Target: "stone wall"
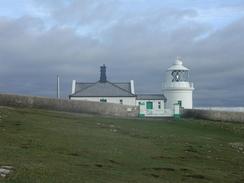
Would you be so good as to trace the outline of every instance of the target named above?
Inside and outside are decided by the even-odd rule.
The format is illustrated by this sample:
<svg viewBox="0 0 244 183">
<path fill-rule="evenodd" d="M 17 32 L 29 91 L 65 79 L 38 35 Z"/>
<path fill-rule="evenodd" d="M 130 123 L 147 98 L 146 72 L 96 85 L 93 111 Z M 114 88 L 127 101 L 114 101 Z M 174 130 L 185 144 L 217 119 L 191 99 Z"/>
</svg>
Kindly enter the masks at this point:
<svg viewBox="0 0 244 183">
<path fill-rule="evenodd" d="M 211 110 L 195 109 L 184 109 L 183 112 L 183 117 L 189 117 L 203 119 L 218 121 L 239 122 L 244 123 L 244 112 L 240 112 L 224 111 Z"/>
<path fill-rule="evenodd" d="M 103 115 L 107 116 L 130 117 L 137 117 L 139 113 L 139 111 L 138 107 L 121 105 L 119 104 L 102 103 L 98 102 L 82 101 L 75 101 L 59 99 L 49 98 L 43 97 L 21 96 L 18 95 L 0 94 L 0 106 L 31 108 L 43 109 L 52 110 L 81 113 L 92 114 Z"/>
</svg>

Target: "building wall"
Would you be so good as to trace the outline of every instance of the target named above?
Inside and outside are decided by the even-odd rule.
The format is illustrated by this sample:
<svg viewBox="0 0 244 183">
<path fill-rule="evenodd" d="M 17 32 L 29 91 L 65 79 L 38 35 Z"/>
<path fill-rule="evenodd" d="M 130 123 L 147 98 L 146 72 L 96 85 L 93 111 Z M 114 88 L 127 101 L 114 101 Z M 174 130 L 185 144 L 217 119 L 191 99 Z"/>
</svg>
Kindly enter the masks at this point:
<svg viewBox="0 0 244 183">
<path fill-rule="evenodd" d="M 141 117 L 142 116 L 151 117 L 164 116 L 165 114 L 165 110 L 164 101 L 162 100 L 137 100 L 137 104 L 139 107 Z M 153 106 L 153 109 L 147 109 L 147 102 L 152 102 Z"/>
<path fill-rule="evenodd" d="M 72 97 L 69 99 L 74 100 L 79 100 L 88 101 L 101 102 L 99 101 L 104 99 L 107 100 L 107 103 L 121 104 L 120 100 L 124 101 L 122 103 L 123 105 L 136 106 L 136 97 Z"/>
</svg>

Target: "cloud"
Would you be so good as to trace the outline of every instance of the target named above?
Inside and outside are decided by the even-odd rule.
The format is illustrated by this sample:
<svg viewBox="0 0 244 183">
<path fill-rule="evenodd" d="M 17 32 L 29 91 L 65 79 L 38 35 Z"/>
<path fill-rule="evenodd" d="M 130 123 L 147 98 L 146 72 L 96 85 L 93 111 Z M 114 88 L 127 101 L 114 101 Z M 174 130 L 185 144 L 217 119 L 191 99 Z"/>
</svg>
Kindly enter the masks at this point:
<svg viewBox="0 0 244 183">
<path fill-rule="evenodd" d="M 125 1 L 110 0 L 106 1 L 87 0 L 81 1 L 42 1 L 34 0 L 36 8 L 47 13 L 49 18 L 57 21 L 46 29 L 46 20 L 42 17 L 30 16 L 23 16 L 17 19 L 0 18 L 0 87 L 2 92 L 7 92 L 36 95 L 55 96 L 56 78 L 57 73 L 61 76 L 61 87 L 63 96 L 67 96 L 70 91 L 72 78 L 83 82 L 99 80 L 99 66 L 105 63 L 108 67 L 108 78 L 112 81 L 128 81 L 134 78 L 136 86 L 136 91 L 140 93 L 160 93 L 165 70 L 172 64 L 177 56 L 183 57 L 185 65 L 192 69 L 191 76 L 196 88 L 194 95 L 195 104 L 199 106 L 218 105 L 242 105 L 244 101 L 243 91 L 244 87 L 243 78 L 244 64 L 243 60 L 244 34 L 243 17 L 220 29 L 215 29 L 209 23 L 198 21 L 199 11 L 194 8 L 165 7 L 161 6 L 153 8 L 142 5 L 133 4 L 133 8 Z M 131 10 L 139 5 L 138 9 Z"/>
<path fill-rule="evenodd" d="M 111 20 L 115 18 L 119 13 L 120 5 L 121 5 L 120 1 L 116 0 L 107 0 L 103 1 L 91 0 L 73 0 L 47 1 L 33 0 L 34 4 L 37 4 L 39 8 L 40 9 L 47 12 L 50 16 L 52 18 L 60 24 L 76 25 L 87 24 L 91 25 L 91 24 L 103 22 Z"/>
<path fill-rule="evenodd" d="M 95 61 L 99 60 L 100 52 L 100 47 L 98 41 L 92 39 L 87 37 L 79 37 L 72 29 L 59 27 L 55 27 L 47 31 L 43 31 L 39 29 L 39 21 L 37 20 L 30 21 L 30 19 L 23 18 L 16 20 L 2 19 L 0 21 L 0 41 L 1 39 L 0 48 L 0 62 L 2 66 L 0 69 L 0 73 L 3 83 L 7 84 L 12 83 L 22 83 L 6 90 L 6 91 L 19 92 L 24 93 L 27 89 L 31 93 L 39 95 L 46 94 L 46 93 L 50 94 L 50 88 L 52 84 L 54 86 L 56 74 L 69 74 L 76 73 L 74 75 L 81 73 L 81 76 L 89 71 L 90 64 Z M 41 83 L 43 85 L 43 89 L 37 92 L 35 84 Z M 25 84 L 32 86 L 33 87 L 25 87 Z M 39 30 L 33 32 L 33 28 Z M 95 65 L 99 65 L 97 62 Z"/>
</svg>

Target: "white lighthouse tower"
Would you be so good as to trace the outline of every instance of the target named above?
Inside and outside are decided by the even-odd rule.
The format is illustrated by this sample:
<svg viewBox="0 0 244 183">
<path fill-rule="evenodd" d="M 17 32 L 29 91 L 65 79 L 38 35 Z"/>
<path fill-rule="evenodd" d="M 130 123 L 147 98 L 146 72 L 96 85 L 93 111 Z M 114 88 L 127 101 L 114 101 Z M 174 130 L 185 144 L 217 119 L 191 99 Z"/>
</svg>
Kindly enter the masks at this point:
<svg viewBox="0 0 244 183">
<path fill-rule="evenodd" d="M 193 105 L 192 93 L 194 89 L 193 84 L 192 82 L 189 82 L 189 69 L 183 66 L 182 60 L 178 57 L 177 56 L 176 62 L 170 67 L 168 69 L 166 73 L 165 83 L 163 83 L 163 90 L 164 94 L 167 99 L 166 106 L 167 109 L 172 109 L 174 108 L 174 104 L 178 104 L 182 107 L 186 108 L 187 109 L 192 109 Z"/>
</svg>

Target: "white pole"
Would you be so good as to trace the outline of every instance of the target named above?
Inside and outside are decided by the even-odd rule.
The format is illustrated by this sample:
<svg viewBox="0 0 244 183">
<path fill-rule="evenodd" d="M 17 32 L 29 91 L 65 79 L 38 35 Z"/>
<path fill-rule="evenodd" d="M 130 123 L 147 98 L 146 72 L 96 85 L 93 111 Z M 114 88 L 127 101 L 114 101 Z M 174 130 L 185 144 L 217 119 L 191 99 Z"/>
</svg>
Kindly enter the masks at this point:
<svg viewBox="0 0 244 183">
<path fill-rule="evenodd" d="M 75 92 L 76 84 L 76 80 L 73 80 L 72 83 L 72 90 L 71 94 L 74 94 Z"/>
<path fill-rule="evenodd" d="M 134 94 L 135 94 L 134 80 L 132 80 L 130 81 L 131 89 L 131 93 Z"/>
<path fill-rule="evenodd" d="M 58 74 L 57 77 L 57 99 L 60 99 L 60 79 Z"/>
</svg>

